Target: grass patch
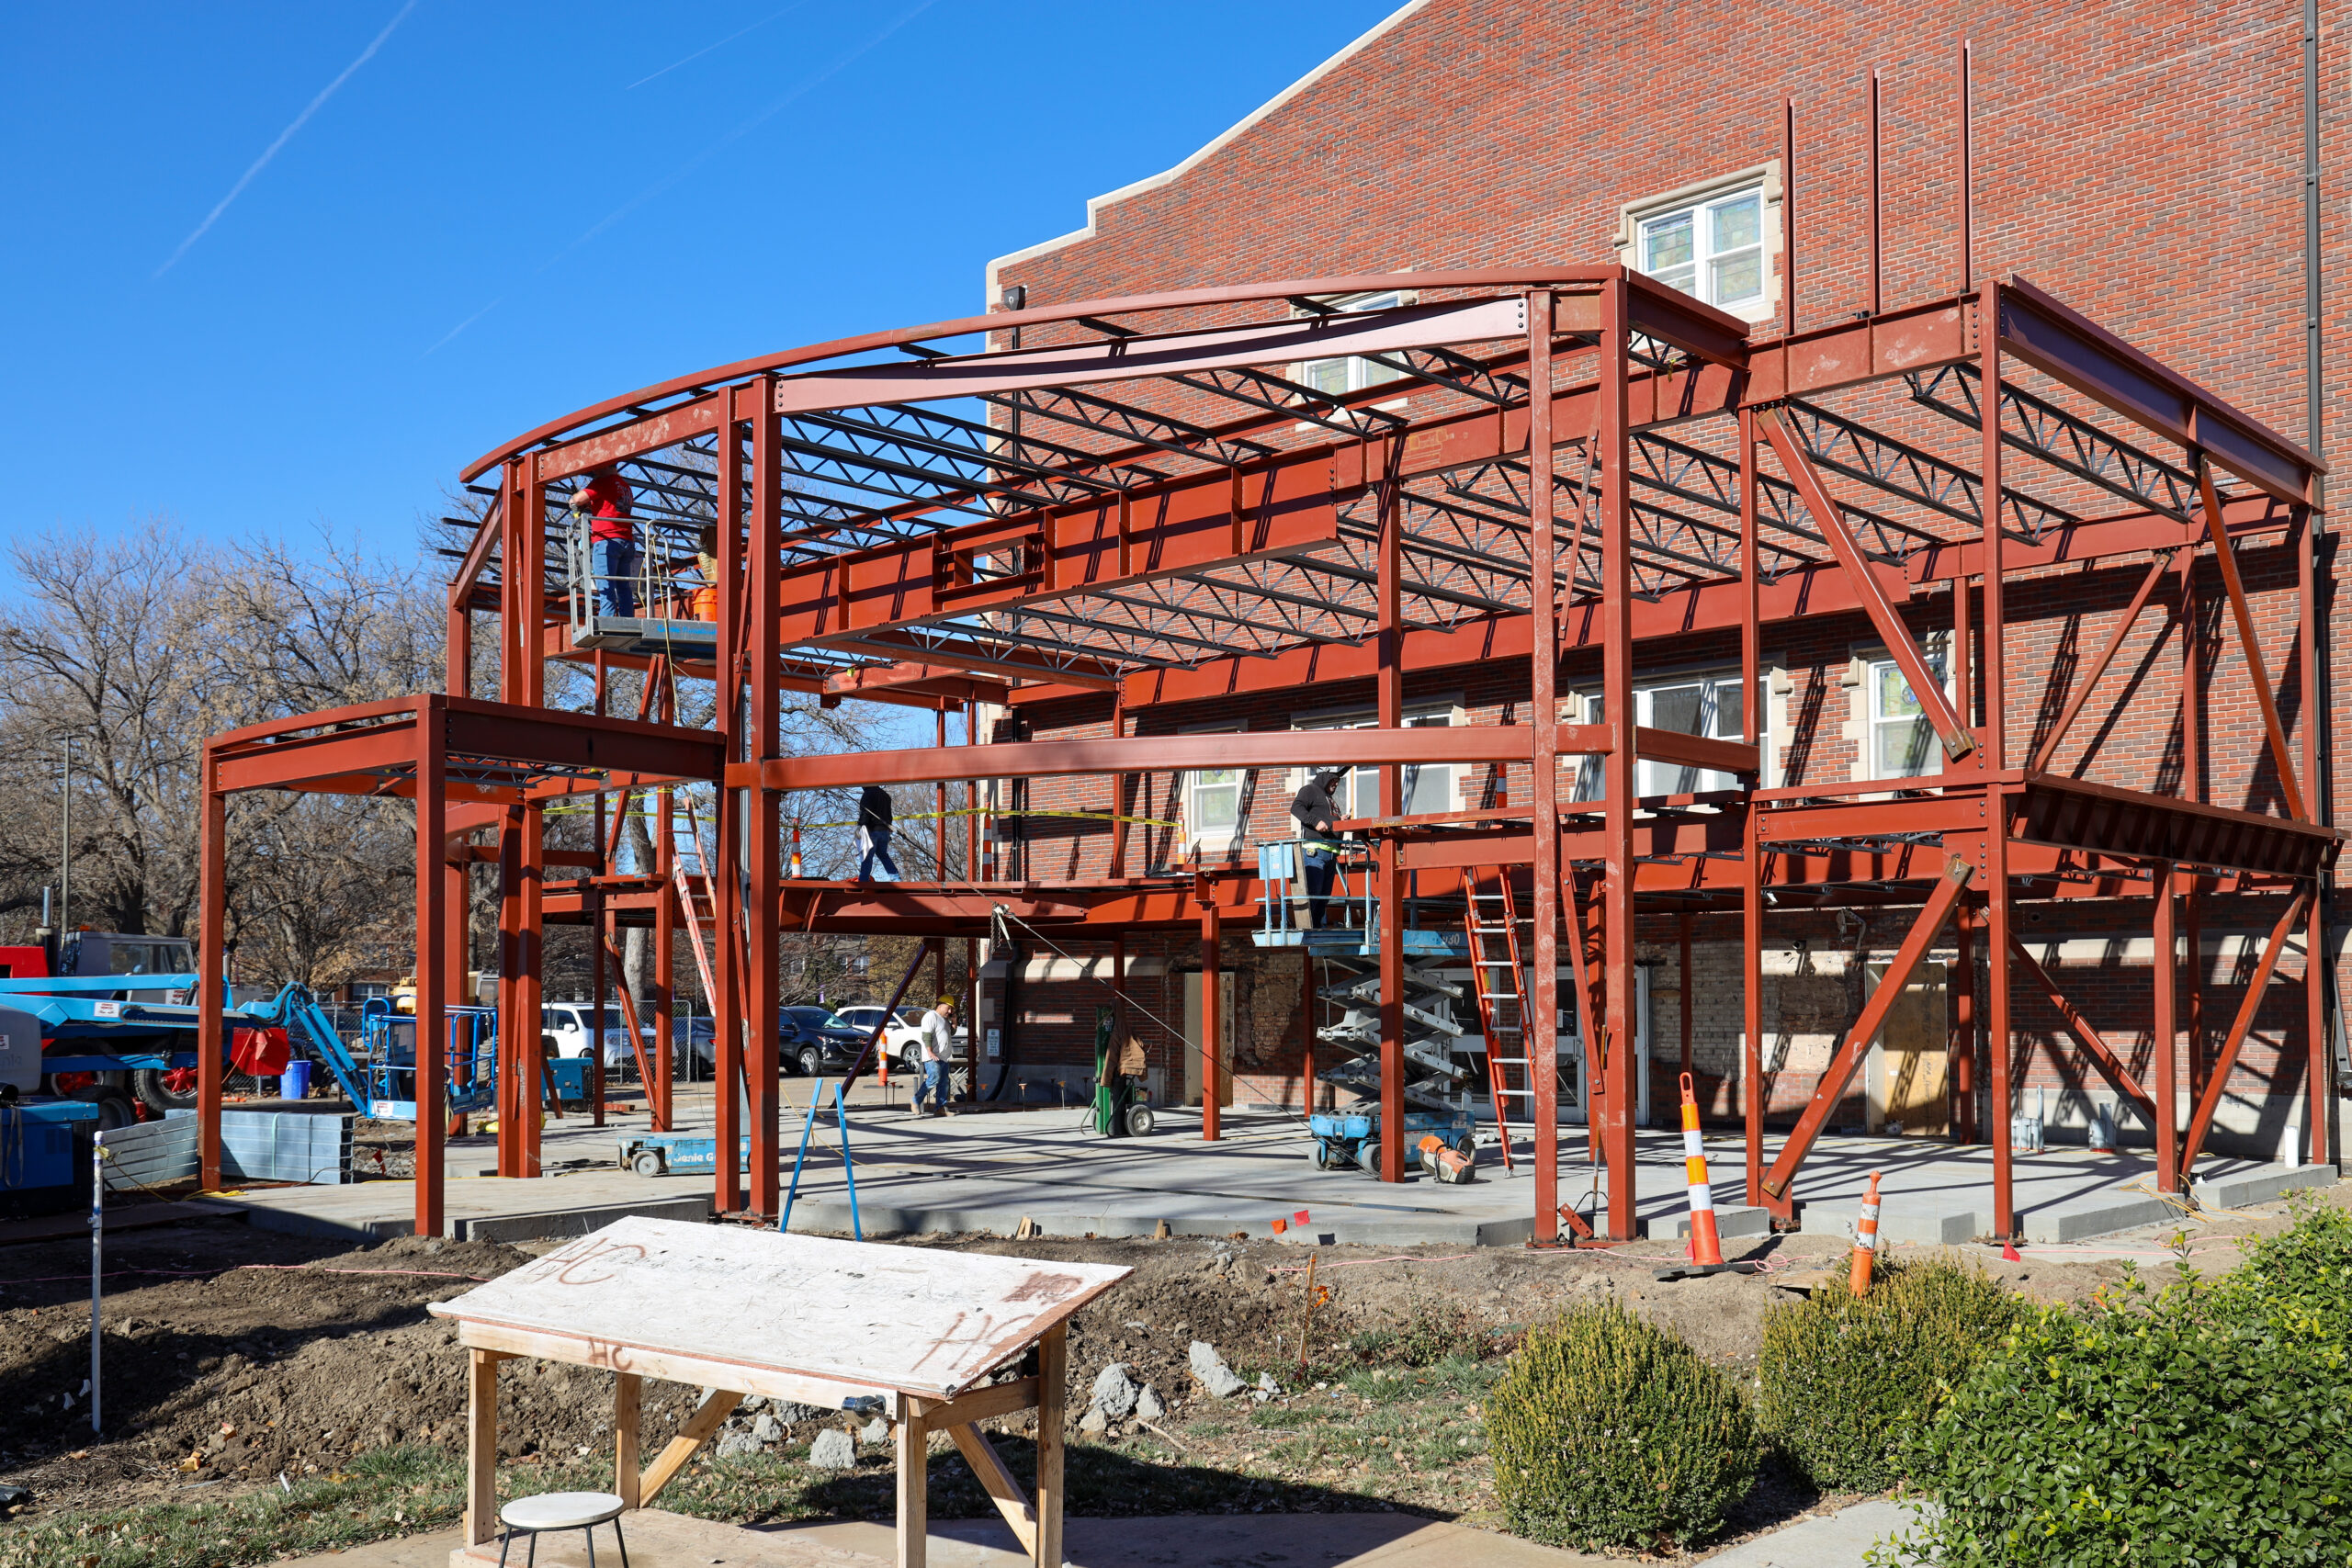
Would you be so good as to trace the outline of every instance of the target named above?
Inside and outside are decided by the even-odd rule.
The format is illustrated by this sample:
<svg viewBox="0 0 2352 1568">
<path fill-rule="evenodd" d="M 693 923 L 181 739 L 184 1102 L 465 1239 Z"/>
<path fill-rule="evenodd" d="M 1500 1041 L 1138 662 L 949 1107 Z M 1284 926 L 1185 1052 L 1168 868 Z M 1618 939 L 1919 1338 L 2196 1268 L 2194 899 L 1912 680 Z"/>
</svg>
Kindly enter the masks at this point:
<svg viewBox="0 0 2352 1568">
<path fill-rule="evenodd" d="M 445 1527 L 460 1519 L 464 1500 L 464 1468 L 458 1456 L 439 1449 L 413 1445 L 365 1452 L 342 1471 L 214 1502 L 200 1500 L 87 1511 L 24 1522 L 0 1534 L 0 1568 L 229 1568 L 296 1553 L 316 1553 Z M 503 1495 L 610 1484 L 609 1466 L 591 1468 L 585 1461 L 574 1465 L 540 1464 L 511 1467 L 501 1474 Z"/>
</svg>

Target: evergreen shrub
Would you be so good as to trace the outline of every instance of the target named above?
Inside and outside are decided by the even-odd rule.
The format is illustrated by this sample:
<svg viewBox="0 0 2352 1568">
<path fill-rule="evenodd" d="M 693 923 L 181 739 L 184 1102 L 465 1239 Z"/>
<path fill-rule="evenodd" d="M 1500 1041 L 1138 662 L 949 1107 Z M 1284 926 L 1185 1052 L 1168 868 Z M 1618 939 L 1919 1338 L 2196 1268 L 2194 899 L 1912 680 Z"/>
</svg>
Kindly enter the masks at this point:
<svg viewBox="0 0 2352 1568">
<path fill-rule="evenodd" d="M 1721 1529 L 1725 1511 L 1751 1487 L 1763 1448 L 1752 1416 L 1733 1380 L 1704 1360 L 1679 1337 L 1647 1324 L 1613 1303 L 1577 1309 L 1529 1333 L 1487 1398 L 1487 1438 L 1500 1501 L 1511 1531 L 1546 1544 L 1586 1550 L 1686 1548 Z"/>
<path fill-rule="evenodd" d="M 1878 1491 L 1900 1479 L 1899 1453 L 1905 1438 L 1931 1416 L 1939 1401 L 1997 1345 L 2020 1316 L 2018 1300 L 1980 1271 L 1939 1261 L 1881 1268 L 1868 1293 L 1857 1299 L 1841 1285 L 1815 1292 L 1807 1301 L 1770 1308 L 1764 1320 L 1758 1362 L 1758 1423 L 1812 1483 L 1825 1489 Z"/>
<path fill-rule="evenodd" d="M 2137 1280 L 2073 1308 L 2046 1308 L 2021 1322 L 1908 1445 L 1904 1459 L 1935 1508 L 1914 1533 L 1873 1555 L 1877 1561 L 1973 1568 L 2124 1562 L 2254 1568 L 2352 1562 L 2352 1321 L 2340 1293 L 2352 1264 L 2352 1223 L 2338 1212 L 2310 1209 L 2289 1233 L 2254 1247 L 2245 1265 L 2215 1283 L 2190 1277 L 2152 1297 Z"/>
</svg>

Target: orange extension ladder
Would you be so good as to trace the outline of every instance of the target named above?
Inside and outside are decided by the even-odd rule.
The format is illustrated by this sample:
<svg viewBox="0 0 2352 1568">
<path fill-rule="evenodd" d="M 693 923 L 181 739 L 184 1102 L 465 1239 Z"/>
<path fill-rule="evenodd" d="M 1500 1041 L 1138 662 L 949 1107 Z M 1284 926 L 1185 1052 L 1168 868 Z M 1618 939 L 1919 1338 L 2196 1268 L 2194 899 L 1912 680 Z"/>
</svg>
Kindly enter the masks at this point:
<svg viewBox="0 0 2352 1568">
<path fill-rule="evenodd" d="M 1489 1083 L 1491 1104 L 1507 1172 L 1515 1168 L 1506 1104 L 1510 1099 L 1525 1099 L 1524 1113 L 1532 1119 L 1533 1078 L 1526 1030 L 1526 974 L 1519 927 L 1525 921 L 1519 912 L 1507 869 L 1498 867 L 1465 874 L 1464 928 Z"/>
</svg>

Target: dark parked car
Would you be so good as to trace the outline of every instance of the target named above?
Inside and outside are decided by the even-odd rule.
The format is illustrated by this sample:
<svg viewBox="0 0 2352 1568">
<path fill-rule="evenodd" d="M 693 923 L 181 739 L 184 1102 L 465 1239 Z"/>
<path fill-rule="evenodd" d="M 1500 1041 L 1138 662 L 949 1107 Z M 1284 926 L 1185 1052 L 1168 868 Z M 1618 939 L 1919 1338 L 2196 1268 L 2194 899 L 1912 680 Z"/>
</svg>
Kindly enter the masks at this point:
<svg viewBox="0 0 2352 1568">
<path fill-rule="evenodd" d="M 821 1005 L 791 1006 L 782 1010 L 779 1025 L 779 1059 L 790 1068 L 808 1077 L 847 1069 L 862 1053 L 869 1037 Z"/>
</svg>

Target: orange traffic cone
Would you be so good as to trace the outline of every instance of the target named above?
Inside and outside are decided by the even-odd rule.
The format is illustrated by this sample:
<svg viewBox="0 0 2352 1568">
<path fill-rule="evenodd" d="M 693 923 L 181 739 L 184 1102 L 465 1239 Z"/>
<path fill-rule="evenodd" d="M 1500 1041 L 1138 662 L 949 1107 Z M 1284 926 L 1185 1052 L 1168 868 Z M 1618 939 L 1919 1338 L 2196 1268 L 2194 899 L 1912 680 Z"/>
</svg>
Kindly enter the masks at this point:
<svg viewBox="0 0 2352 1568">
<path fill-rule="evenodd" d="M 796 818 L 791 829 L 790 852 L 787 873 L 788 877 L 798 879 L 804 875 L 801 850 L 801 825 Z"/>
<path fill-rule="evenodd" d="M 1879 1190 L 1880 1172 L 1873 1171 L 1869 1174 L 1865 1193 L 1860 1209 L 1849 1274 L 1849 1289 L 1852 1295 L 1860 1297 L 1867 1294 L 1870 1288 L 1880 1213 Z"/>
<path fill-rule="evenodd" d="M 1661 1281 L 1727 1271 L 1734 1268 L 1723 1259 L 1691 1075 L 1684 1072 L 1679 1080 L 1688 1200 L 1690 1213 L 1690 1264 L 1680 1268 L 1657 1272 L 1657 1278 Z"/>
<path fill-rule="evenodd" d="M 1681 1113 L 1688 1198 L 1690 1210 L 1692 1260 L 1702 1267 L 1723 1264 L 1708 1169 L 1704 1154 L 1691 1075 L 1686 1072 L 1680 1076 Z"/>
</svg>

